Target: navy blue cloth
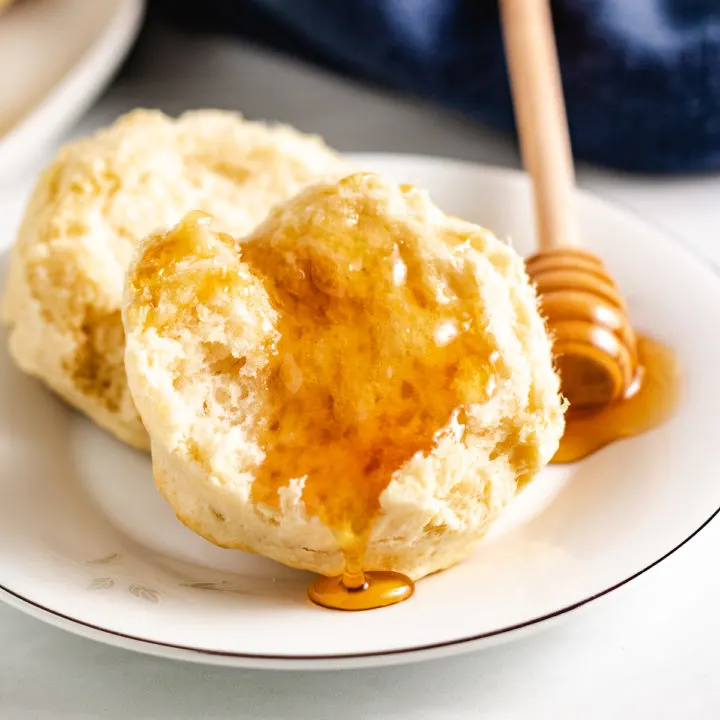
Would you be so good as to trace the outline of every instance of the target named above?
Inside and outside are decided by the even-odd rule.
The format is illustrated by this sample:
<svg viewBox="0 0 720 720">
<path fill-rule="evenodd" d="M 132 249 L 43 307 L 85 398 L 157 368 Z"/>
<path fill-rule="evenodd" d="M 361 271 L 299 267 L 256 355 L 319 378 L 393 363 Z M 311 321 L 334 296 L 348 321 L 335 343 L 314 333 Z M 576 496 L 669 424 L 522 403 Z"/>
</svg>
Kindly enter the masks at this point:
<svg viewBox="0 0 720 720">
<path fill-rule="evenodd" d="M 720 0 L 556 0 L 553 11 L 574 151 L 579 159 L 627 170 L 662 173 L 708 171 L 720 168 Z M 153 0 L 153 9 L 197 26 L 241 34 L 349 74 L 420 96 L 504 131 L 515 130 L 495 0 L 202 0 Z"/>
</svg>

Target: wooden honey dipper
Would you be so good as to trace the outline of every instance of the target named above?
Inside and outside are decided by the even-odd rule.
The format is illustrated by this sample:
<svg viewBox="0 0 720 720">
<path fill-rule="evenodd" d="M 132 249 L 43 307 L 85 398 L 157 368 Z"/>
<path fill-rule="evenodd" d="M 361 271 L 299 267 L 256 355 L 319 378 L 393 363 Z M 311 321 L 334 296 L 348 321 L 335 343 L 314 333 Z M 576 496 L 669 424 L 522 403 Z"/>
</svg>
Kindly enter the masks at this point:
<svg viewBox="0 0 720 720">
<path fill-rule="evenodd" d="M 638 375 L 637 339 L 627 317 L 627 307 L 615 284 L 598 258 L 578 245 L 579 232 L 573 205 L 574 175 L 572 155 L 549 0 L 500 0 L 502 26 L 517 126 L 524 165 L 532 179 L 539 251 L 526 261 L 527 272 L 536 285 L 543 313 L 554 339 L 554 352 L 564 394 L 573 408 L 607 405 L 631 394 L 636 387 Z"/>
</svg>

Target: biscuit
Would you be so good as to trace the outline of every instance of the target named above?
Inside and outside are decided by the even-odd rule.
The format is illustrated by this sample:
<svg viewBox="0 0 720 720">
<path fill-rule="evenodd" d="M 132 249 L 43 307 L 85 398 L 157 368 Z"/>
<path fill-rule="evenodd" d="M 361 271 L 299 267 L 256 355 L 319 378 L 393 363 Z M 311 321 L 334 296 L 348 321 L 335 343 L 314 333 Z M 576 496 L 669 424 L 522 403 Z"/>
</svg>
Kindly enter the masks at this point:
<svg viewBox="0 0 720 720">
<path fill-rule="evenodd" d="M 4 320 L 10 327 L 10 351 L 19 368 L 41 379 L 62 397 L 119 438 L 139 448 L 148 448 L 148 439 L 128 391 L 124 367 L 124 338 L 120 308 L 125 270 L 139 240 L 156 229 L 172 225 L 191 209 L 210 211 L 224 230 L 243 236 L 255 227 L 276 203 L 289 198 L 314 178 L 347 173 L 347 164 L 315 137 L 304 135 L 288 127 L 249 122 L 236 113 L 207 110 L 189 112 L 174 120 L 156 111 L 137 110 L 121 118 L 110 127 L 64 147 L 41 176 L 31 196 L 12 256 L 2 310 Z"/>
<path fill-rule="evenodd" d="M 167 233 L 150 236 L 140 245 L 128 272 L 123 319 L 127 335 L 126 364 L 130 387 L 151 438 L 155 482 L 182 522 L 216 545 L 258 553 L 294 567 L 334 576 L 343 570 L 343 545 L 349 534 L 369 533 L 364 568 L 401 571 L 415 579 L 449 566 L 464 558 L 521 486 L 533 478 L 555 453 L 564 428 L 564 406 L 552 361 L 551 346 L 520 256 L 485 229 L 442 214 L 424 192 L 364 173 L 309 187 L 278 208 L 249 236 L 239 241 L 215 228 L 210 218 L 193 215 Z"/>
</svg>

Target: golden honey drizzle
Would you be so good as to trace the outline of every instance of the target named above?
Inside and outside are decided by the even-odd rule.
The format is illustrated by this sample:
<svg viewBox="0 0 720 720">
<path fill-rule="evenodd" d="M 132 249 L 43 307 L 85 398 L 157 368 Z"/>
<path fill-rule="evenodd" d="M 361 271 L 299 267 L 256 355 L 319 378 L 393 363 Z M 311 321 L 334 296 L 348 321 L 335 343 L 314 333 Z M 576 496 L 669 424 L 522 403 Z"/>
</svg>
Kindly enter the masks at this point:
<svg viewBox="0 0 720 720">
<path fill-rule="evenodd" d="M 571 463 L 582 459 L 613 442 L 642 434 L 666 422 L 674 413 L 681 399 L 682 391 L 680 366 L 673 352 L 662 344 L 647 337 L 637 336 L 637 347 L 639 364 L 638 373 L 628 395 L 620 401 L 596 410 L 570 408 L 566 417 L 566 427 L 559 448 L 551 463 L 556 464 Z"/>
<path fill-rule="evenodd" d="M 279 342 L 268 374 L 265 404 L 268 419 L 259 441 L 266 454 L 252 487 L 253 503 L 276 507 L 291 478 L 305 478 L 302 495 L 305 508 L 332 530 L 345 557 L 345 574 L 340 578 L 321 578 L 308 590 L 312 601 L 338 609 L 368 609 L 398 602 L 411 596 L 414 585 L 405 575 L 364 568 L 365 551 L 382 493 L 395 472 L 417 453 L 429 454 L 443 430 L 449 425 L 464 433 L 464 404 L 486 402 L 494 388 L 491 376 L 503 375 L 504 365 L 494 363 L 479 321 L 478 286 L 472 273 L 452 272 L 450 261 L 442 274 L 419 253 L 413 235 L 401 224 L 389 228 L 385 215 L 376 211 L 371 197 L 354 189 L 364 176 L 353 176 L 340 183 L 340 190 L 314 199 L 313 210 L 290 227 L 271 220 L 243 245 L 242 258 L 262 282 L 278 315 Z"/>
</svg>

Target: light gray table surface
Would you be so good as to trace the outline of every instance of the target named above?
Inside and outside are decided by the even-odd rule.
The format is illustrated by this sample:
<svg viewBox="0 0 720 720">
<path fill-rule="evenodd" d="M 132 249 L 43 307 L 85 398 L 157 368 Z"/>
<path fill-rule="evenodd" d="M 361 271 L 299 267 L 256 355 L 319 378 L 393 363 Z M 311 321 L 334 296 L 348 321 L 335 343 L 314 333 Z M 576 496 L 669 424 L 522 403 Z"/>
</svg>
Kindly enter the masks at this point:
<svg viewBox="0 0 720 720">
<path fill-rule="evenodd" d="M 348 672 L 308 673 L 245 671 L 198 666 L 146 657 L 71 636 L 0 605 L 0 719 L 11 720 L 62 718 L 151 718 L 161 720 L 240 718 L 502 718 L 674 718 L 720 718 L 720 576 L 717 559 L 720 537 L 720 519 L 649 573 L 555 627 L 504 646 L 456 658 L 400 667 Z M 340 150 L 411 152 L 452 156 L 517 167 L 517 152 L 507 139 L 433 108 L 355 84 L 310 67 L 268 55 L 229 40 L 183 38 L 172 32 L 145 34 L 125 71 L 72 133 L 84 133 L 136 105 L 159 106 L 171 112 L 204 105 L 240 109 L 249 116 L 281 120 L 320 134 Z M 584 186 L 649 218 L 715 261 L 720 263 L 720 176 L 655 179 L 580 168 L 579 181 Z M 27 180 L 37 168 L 24 169 Z"/>
</svg>

